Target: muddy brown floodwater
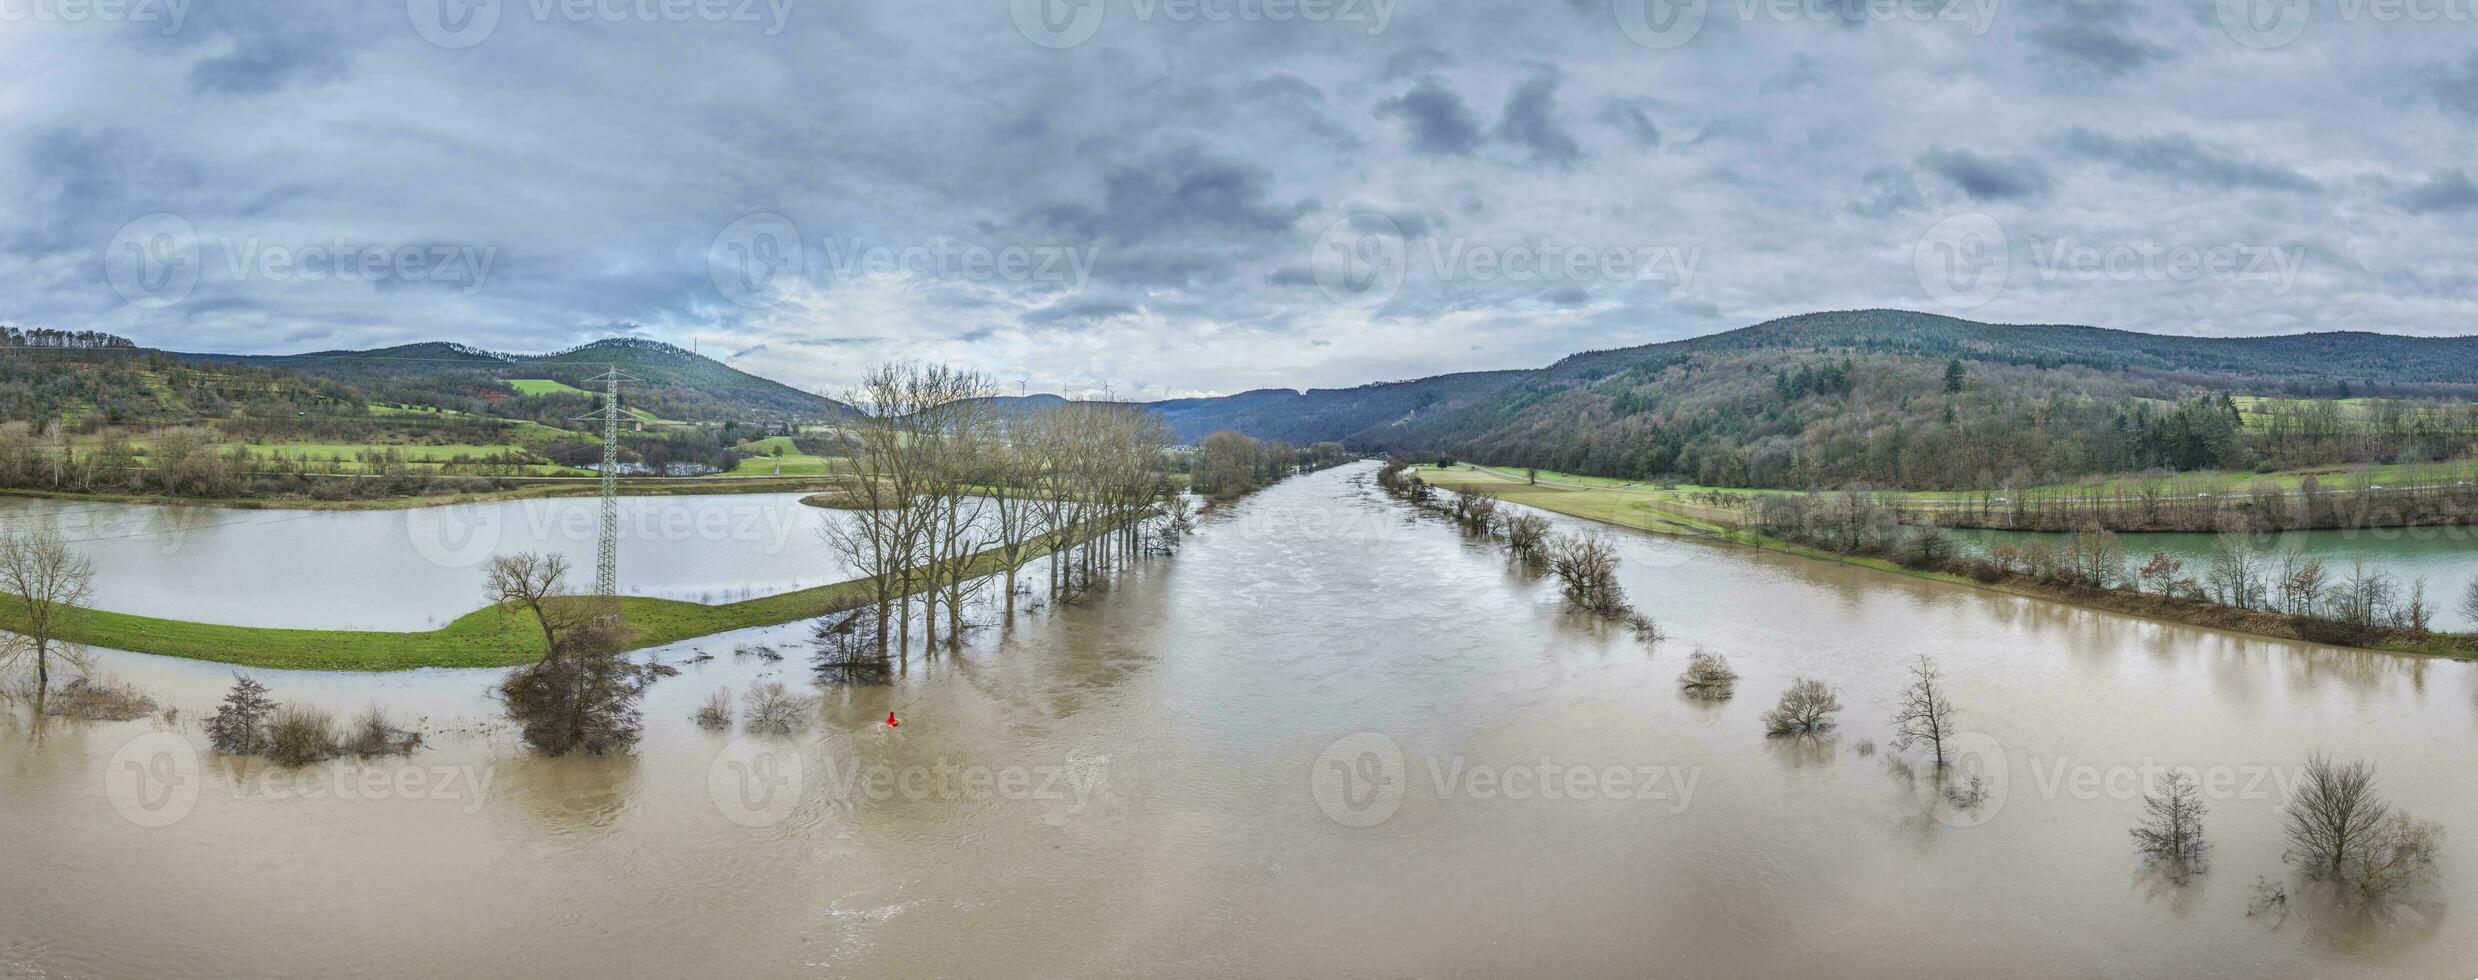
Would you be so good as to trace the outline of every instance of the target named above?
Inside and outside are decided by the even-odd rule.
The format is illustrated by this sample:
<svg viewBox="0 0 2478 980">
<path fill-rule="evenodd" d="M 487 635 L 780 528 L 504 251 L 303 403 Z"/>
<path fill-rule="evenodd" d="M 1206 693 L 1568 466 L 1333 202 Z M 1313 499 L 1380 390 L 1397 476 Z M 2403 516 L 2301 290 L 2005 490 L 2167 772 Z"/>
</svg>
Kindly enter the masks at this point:
<svg viewBox="0 0 2478 980">
<path fill-rule="evenodd" d="M 278 694 L 348 712 L 376 701 L 434 733 L 411 759 L 276 773 L 197 755 L 198 725 L 230 679 L 218 665 L 107 653 L 103 669 L 180 707 L 177 721 L 32 724 L 21 709 L 0 731 L 0 972 L 45 976 L 1624 976 L 2469 976 L 2478 972 L 2478 671 L 2473 665 L 2250 639 L 1749 551 L 1621 532 L 1624 586 L 1671 634 L 1655 649 L 1567 618 L 1547 582 L 1374 492 L 1367 465 L 1290 480 L 1212 518 L 1180 557 L 1143 564 L 1095 603 L 1031 613 L 873 689 L 827 691 L 808 731 L 786 738 L 707 733 L 688 718 L 710 691 L 774 678 L 807 689 L 799 627 L 754 631 L 658 651 L 668 661 L 716 653 L 650 692 L 642 749 L 627 759 L 531 759 L 483 696 L 494 671 L 346 675 L 256 671 Z M 2316 749 L 2375 760 L 2392 801 L 2448 831 L 2435 883 L 2377 917 L 2335 909 L 2297 882 L 2285 918 L 2248 917 L 2250 885 L 2282 880 L 2279 792 Z M 1937 801 L 1888 732 L 1904 662 L 1922 653 L 1940 661 L 1962 714 L 1964 760 L 1989 792 L 1974 811 Z M 2215 857 L 2207 874 L 2180 888 L 2143 871 L 2127 838 L 2149 765 L 2200 769 Z M 1841 730 L 1816 743 L 1765 739 L 1757 717 L 1799 675 L 1841 688 Z M 1726 654 L 1743 674 L 1736 699 L 1714 705 L 1681 698 L 1674 678 L 1698 646 Z M 790 651 L 779 664 L 731 650 L 760 643 Z"/>
</svg>

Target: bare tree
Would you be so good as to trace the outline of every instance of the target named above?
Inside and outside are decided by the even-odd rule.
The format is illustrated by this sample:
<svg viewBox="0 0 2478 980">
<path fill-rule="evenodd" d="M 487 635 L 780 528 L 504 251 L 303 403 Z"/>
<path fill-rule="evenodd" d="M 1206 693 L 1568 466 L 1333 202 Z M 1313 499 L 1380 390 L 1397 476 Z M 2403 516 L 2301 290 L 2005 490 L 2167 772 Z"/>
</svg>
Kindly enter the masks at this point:
<svg viewBox="0 0 2478 980">
<path fill-rule="evenodd" d="M 591 604 L 573 599 L 565 578 L 569 567 L 566 557 L 557 554 L 521 552 L 492 558 L 488 564 L 485 594 L 489 603 L 505 612 L 521 611 L 532 614 L 545 638 L 545 657 L 556 658 L 561 654 L 564 635 L 592 619 Z"/>
<path fill-rule="evenodd" d="M 2202 817 L 2207 811 L 2192 778 L 2181 772 L 2171 772 L 2160 779 L 2155 790 L 2145 796 L 2145 820 L 2130 832 L 2138 850 L 2150 860 L 2165 867 L 2179 881 L 2202 870 L 2204 853 L 2208 846 L 2203 839 Z"/>
<path fill-rule="evenodd" d="M 1721 655 L 1698 649 L 1690 657 L 1689 665 L 1679 678 L 1680 688 L 1690 695 L 1711 700 L 1723 700 L 1732 696 L 1738 675 Z"/>
<path fill-rule="evenodd" d="M 1914 680 L 1903 693 L 1899 711 L 1894 718 L 1896 737 L 1892 744 L 1898 749 L 1906 749 L 1923 741 L 1931 746 L 1938 771 L 1946 768 L 1945 744 L 1955 733 L 1954 721 L 1958 711 L 1945 696 L 1938 665 L 1923 655 L 1909 668 Z"/>
<path fill-rule="evenodd" d="M 2356 898 L 2377 900 L 2408 884 L 2432 865 L 2440 844 L 2441 829 L 2393 810 L 2376 792 L 2376 768 L 2364 759 L 2342 764 L 2319 752 L 2309 757 L 2295 793 L 2287 804 L 2287 858 L 2311 879 L 2335 882 Z"/>
<path fill-rule="evenodd" d="M 1536 513 L 1510 513 L 1502 519 L 1501 526 L 1508 550 L 1525 561 L 1537 561 L 1541 559 L 1545 545 L 1551 532 L 1551 525 L 1548 519 Z"/>
<path fill-rule="evenodd" d="M 1832 714 L 1842 709 L 1835 690 L 1818 680 L 1800 677 L 1784 693 L 1779 703 L 1763 717 L 1768 734 L 1776 736 L 1810 735 L 1824 731 L 1834 724 Z"/>
<path fill-rule="evenodd" d="M 2468 585 L 2461 602 L 2461 609 L 2464 619 L 2470 624 L 2472 631 L 2478 631 L 2478 580 L 2474 580 Z"/>
<path fill-rule="evenodd" d="M 0 667 L 27 664 L 33 668 L 38 703 L 48 690 L 51 665 L 55 659 L 82 671 L 89 664 L 82 646 L 63 638 L 91 597 L 93 567 L 50 529 L 0 539 L 0 603 L 0 615 L 5 615 L 8 632 L 0 633 Z"/>
<path fill-rule="evenodd" d="M 1602 615 L 1621 614 L 1627 607 L 1623 590 L 1615 576 L 1618 560 L 1616 549 L 1606 534 L 1594 530 L 1553 538 L 1548 548 L 1552 570 L 1559 580 L 1565 600 L 1576 609 Z"/>
</svg>

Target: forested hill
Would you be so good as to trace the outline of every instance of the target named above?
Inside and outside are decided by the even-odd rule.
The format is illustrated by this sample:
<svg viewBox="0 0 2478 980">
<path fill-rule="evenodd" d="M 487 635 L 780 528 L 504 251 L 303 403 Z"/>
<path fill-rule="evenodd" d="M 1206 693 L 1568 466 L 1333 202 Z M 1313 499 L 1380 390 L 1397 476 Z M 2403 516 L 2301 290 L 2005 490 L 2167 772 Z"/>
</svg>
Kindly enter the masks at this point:
<svg viewBox="0 0 2478 980">
<path fill-rule="evenodd" d="M 1368 442 L 1390 441 L 1389 434 L 1441 412 L 1480 402 L 1529 373 L 1521 370 L 1446 375 L 1410 381 L 1377 383 L 1346 389 L 1264 389 L 1221 397 L 1160 401 L 1147 406 L 1161 413 L 1183 442 L 1194 442 L 1215 431 L 1231 429 L 1259 438 L 1303 445 L 1321 441 Z"/>
<path fill-rule="evenodd" d="M 1966 487 L 2151 468 L 2251 468 L 2427 459 L 2466 454 L 2478 425 L 2478 337 L 2435 339 L 2351 332 L 2251 338 L 2188 338 L 2062 325 L 2006 326 L 1900 311 L 1813 313 L 1690 340 L 1574 355 L 1467 404 L 1353 438 L 1361 448 L 1453 453 L 1498 464 L 1724 485 Z"/>
<path fill-rule="evenodd" d="M 845 417 L 850 410 L 838 402 L 738 370 L 673 345 L 633 338 L 616 338 L 546 355 L 502 354 L 450 343 L 426 343 L 371 350 L 327 351 L 295 355 L 180 354 L 186 360 L 279 368 L 351 384 L 375 402 L 431 406 L 475 413 L 505 414 L 522 395 L 540 392 L 512 382 L 546 380 L 569 388 L 601 390 L 589 380 L 612 367 L 637 380 L 623 387 L 624 403 L 653 417 L 697 421 L 826 421 Z M 565 398 L 545 401 L 546 410 L 566 411 L 581 395 L 572 392 Z"/>
</svg>

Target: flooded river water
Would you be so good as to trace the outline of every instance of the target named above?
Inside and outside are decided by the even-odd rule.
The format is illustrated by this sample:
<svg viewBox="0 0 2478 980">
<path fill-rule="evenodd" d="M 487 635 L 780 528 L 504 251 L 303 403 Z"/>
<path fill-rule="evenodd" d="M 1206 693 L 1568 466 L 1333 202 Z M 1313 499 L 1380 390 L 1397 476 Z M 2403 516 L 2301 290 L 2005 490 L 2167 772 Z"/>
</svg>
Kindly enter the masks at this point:
<svg viewBox="0 0 2478 980">
<path fill-rule="evenodd" d="M 255 671 L 277 694 L 349 713 L 373 701 L 425 725 L 432 743 L 408 759 L 281 772 L 198 755 L 199 725 L 231 678 L 222 665 L 105 653 L 101 668 L 179 707 L 176 720 L 34 725 L 21 709 L 0 730 L 0 971 L 40 976 L 1515 976 L 2472 976 L 2478 965 L 2478 666 L 2246 638 L 1694 541 L 1619 532 L 1628 592 L 1670 635 L 1654 647 L 1567 616 L 1548 582 L 1375 492 L 1367 465 L 1293 479 L 1214 515 L 1180 556 L 1143 563 L 1088 605 L 1036 610 L 933 659 L 914 653 L 891 686 L 826 691 L 807 731 L 783 738 L 700 731 L 688 715 L 712 691 L 777 678 L 809 691 L 801 625 L 725 636 L 655 652 L 670 662 L 715 653 L 649 692 L 644 744 L 629 758 L 530 758 L 484 695 L 494 670 L 351 675 Z M 2338 910 L 2298 884 L 2288 916 L 2248 917 L 2249 885 L 2286 876 L 2278 793 L 2313 750 L 2376 760 L 2390 800 L 2448 832 L 2437 884 L 2377 918 Z M 1889 737 L 1904 664 L 1923 653 L 1941 663 L 1966 734 L 1956 744 L 1990 792 L 1975 810 L 1940 803 Z M 2215 857 L 2207 874 L 2180 888 L 2144 871 L 2129 846 L 2147 766 L 2200 769 Z M 1841 729 L 1819 741 L 1767 740 L 1757 718 L 1800 675 L 1841 689 Z M 1716 704 L 1683 699 L 1674 678 L 1697 647 L 1726 654 L 1743 675 L 1736 699 Z M 784 649 L 781 663 L 731 652 L 758 643 Z"/>
</svg>

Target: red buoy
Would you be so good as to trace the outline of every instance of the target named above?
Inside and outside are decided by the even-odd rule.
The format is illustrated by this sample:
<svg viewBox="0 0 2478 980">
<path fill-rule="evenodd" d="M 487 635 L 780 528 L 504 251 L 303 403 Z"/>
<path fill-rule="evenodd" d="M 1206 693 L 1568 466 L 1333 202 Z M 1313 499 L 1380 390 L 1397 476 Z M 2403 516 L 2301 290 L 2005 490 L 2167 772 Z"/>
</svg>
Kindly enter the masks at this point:
<svg viewBox="0 0 2478 980">
<path fill-rule="evenodd" d="M 899 726 L 899 721 L 894 713 L 891 710 L 885 722 L 888 727 L 895 727 Z"/>
</svg>

